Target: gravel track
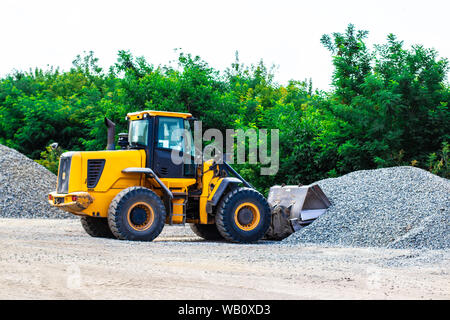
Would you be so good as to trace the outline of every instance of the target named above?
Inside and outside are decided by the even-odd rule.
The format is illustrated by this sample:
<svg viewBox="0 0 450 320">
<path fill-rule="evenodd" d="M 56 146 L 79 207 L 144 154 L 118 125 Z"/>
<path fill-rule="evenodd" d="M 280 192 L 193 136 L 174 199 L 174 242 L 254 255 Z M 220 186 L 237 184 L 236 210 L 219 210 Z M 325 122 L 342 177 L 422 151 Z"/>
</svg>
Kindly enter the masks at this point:
<svg viewBox="0 0 450 320">
<path fill-rule="evenodd" d="M 264 241 L 249 245 L 204 241 L 193 234 L 188 226 L 166 226 L 161 235 L 152 242 L 137 242 L 92 238 L 83 231 L 79 220 L 49 219 L 0 219 L 0 299 L 214 299 L 390 299 L 450 299 L 450 254 L 448 250 L 429 250 L 362 248 L 330 248 L 322 245 L 308 246 L 302 244 L 286 246 L 278 242 Z"/>
<path fill-rule="evenodd" d="M 332 205 L 326 212 L 311 224 L 285 239 L 283 243 L 287 245 L 301 243 L 320 244 L 359 247 L 417 248 L 446 249 L 450 248 L 450 181 L 415 167 L 394 167 L 374 170 L 356 171 L 340 177 L 322 180 L 318 184 L 331 201 Z"/>
</svg>

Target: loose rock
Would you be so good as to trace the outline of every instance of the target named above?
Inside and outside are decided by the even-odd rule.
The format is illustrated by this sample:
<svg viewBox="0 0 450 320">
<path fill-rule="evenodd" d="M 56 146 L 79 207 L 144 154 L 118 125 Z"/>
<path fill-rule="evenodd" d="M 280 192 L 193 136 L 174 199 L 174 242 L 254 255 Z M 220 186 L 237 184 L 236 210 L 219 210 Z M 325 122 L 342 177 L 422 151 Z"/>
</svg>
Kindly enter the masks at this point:
<svg viewBox="0 0 450 320">
<path fill-rule="evenodd" d="M 331 207 L 313 223 L 283 240 L 283 244 L 310 243 L 344 246 L 401 248 L 419 248 L 442 249 L 450 248 L 450 181 L 415 167 L 394 167 L 381 169 L 356 171 L 340 177 L 322 180 L 317 182 L 332 203 Z"/>
<path fill-rule="evenodd" d="M 56 189 L 57 176 L 39 164 L 13 149 L 0 145 L 0 217 L 7 218 L 73 218 L 74 216 L 59 209 L 53 207 L 48 204 L 47 199 L 48 193 Z"/>
</svg>

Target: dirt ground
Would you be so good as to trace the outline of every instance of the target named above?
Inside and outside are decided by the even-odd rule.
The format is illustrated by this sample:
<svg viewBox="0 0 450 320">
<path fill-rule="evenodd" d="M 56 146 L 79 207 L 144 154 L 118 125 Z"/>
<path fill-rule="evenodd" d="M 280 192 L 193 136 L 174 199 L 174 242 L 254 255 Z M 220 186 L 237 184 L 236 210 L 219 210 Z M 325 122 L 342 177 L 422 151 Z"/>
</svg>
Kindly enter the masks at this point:
<svg viewBox="0 0 450 320">
<path fill-rule="evenodd" d="M 195 236 L 188 227 L 167 226 L 154 242 L 134 242 L 93 238 L 84 233 L 78 220 L 22 219 L 0 219 L 0 299 L 266 299 L 450 299 L 450 255 L 448 251 L 436 251 L 392 250 L 369 248 L 337 248 L 299 245 L 289 246 L 267 241 L 249 245 L 205 241 Z"/>
</svg>

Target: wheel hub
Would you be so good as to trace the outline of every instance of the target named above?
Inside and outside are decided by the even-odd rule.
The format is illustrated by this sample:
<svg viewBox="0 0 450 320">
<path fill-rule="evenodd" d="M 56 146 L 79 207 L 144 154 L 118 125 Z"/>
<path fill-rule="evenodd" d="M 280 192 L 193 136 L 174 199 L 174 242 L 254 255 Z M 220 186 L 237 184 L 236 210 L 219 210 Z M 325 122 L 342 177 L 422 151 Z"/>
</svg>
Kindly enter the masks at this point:
<svg viewBox="0 0 450 320">
<path fill-rule="evenodd" d="M 251 210 L 248 208 L 242 208 L 238 213 L 238 217 L 237 215 L 238 220 L 241 225 L 248 225 L 252 222 L 254 218 L 252 210 Z"/>
<path fill-rule="evenodd" d="M 133 225 L 138 226 L 145 224 L 148 220 L 149 216 L 147 211 L 144 207 L 140 206 L 137 206 L 133 208 L 130 213 L 130 220 Z"/>
</svg>

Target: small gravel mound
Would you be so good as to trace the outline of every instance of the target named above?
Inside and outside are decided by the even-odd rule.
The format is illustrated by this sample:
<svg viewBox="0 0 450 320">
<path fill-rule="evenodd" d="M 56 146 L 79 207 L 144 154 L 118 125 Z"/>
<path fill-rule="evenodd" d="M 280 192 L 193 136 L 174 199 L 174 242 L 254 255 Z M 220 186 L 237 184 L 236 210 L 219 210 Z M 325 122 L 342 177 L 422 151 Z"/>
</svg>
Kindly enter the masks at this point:
<svg viewBox="0 0 450 320">
<path fill-rule="evenodd" d="M 57 177 L 51 172 L 39 164 L 13 149 L 0 145 L 0 217 L 7 218 L 70 218 L 72 215 L 49 205 L 47 201 L 48 192 L 56 190 Z"/>
<path fill-rule="evenodd" d="M 331 207 L 313 223 L 283 240 L 283 244 L 309 243 L 344 246 L 373 247 L 407 249 L 418 248 L 441 249 L 450 248 L 450 181 L 415 167 L 393 167 L 380 169 L 356 171 L 340 177 L 327 179 L 317 182 L 332 203 Z"/>
</svg>

